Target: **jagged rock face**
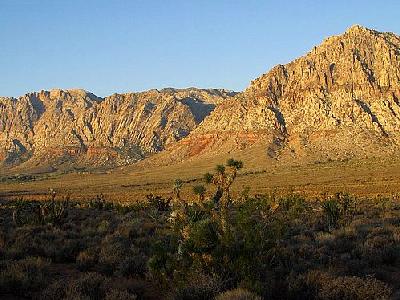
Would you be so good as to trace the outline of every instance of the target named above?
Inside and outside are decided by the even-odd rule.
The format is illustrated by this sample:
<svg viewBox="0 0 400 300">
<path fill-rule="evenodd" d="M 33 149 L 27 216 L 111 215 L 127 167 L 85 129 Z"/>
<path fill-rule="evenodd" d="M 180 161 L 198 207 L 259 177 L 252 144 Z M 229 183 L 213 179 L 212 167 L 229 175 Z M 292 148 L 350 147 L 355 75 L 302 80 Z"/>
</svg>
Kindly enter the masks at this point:
<svg viewBox="0 0 400 300">
<path fill-rule="evenodd" d="M 186 156 L 213 151 L 230 151 L 234 148 L 244 148 L 249 145 L 262 141 L 267 143 L 266 153 L 273 157 L 288 155 L 295 157 L 311 155 L 330 158 L 386 154 L 397 150 L 400 142 L 400 37 L 392 33 L 381 33 L 359 26 L 353 26 L 342 35 L 330 37 L 306 55 L 286 65 L 278 65 L 269 72 L 254 80 L 244 92 L 218 106 L 210 116 L 186 139 L 179 143 L 175 156 Z M 197 151 L 192 152 L 203 140 L 208 145 Z"/>
<path fill-rule="evenodd" d="M 224 90 L 201 90 L 192 88 L 184 90 L 166 89 L 160 91 L 156 90 L 139 93 L 117 94 L 102 99 L 82 90 L 54 90 L 28 94 L 17 99 L 9 98 L 0 98 L 0 162 L 5 166 L 15 166 L 25 162 L 25 164 L 38 164 L 47 163 L 51 165 L 61 164 L 67 162 L 72 165 L 83 166 L 119 165 L 133 162 L 144 157 L 145 155 L 163 150 L 166 146 L 187 136 L 214 108 L 217 104 L 234 94 Z"/>
<path fill-rule="evenodd" d="M 241 150 L 256 144 L 265 148 L 265 155 L 275 158 L 289 158 L 336 159 L 397 154 L 400 148 L 400 37 L 392 33 L 381 33 L 359 26 L 353 26 L 342 35 L 330 37 L 307 54 L 286 65 L 279 65 L 253 81 L 245 91 L 237 95 L 223 90 L 174 89 L 154 90 L 142 93 L 115 95 L 102 99 L 82 91 L 55 91 L 29 94 L 19 99 L 0 98 L 0 160 L 9 165 L 17 165 L 24 161 L 38 162 L 64 159 L 77 165 L 116 165 L 134 162 L 147 154 L 168 150 L 148 163 L 164 164 L 189 158 Z"/>
</svg>

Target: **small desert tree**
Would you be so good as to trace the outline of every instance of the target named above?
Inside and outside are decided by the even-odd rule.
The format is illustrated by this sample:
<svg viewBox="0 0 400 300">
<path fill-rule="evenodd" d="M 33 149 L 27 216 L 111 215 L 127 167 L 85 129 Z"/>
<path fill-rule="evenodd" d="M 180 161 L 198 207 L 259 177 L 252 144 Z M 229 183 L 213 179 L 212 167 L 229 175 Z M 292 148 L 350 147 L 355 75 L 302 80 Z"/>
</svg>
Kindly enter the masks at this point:
<svg viewBox="0 0 400 300">
<path fill-rule="evenodd" d="M 226 206 L 230 204 L 231 198 L 230 191 L 231 187 L 237 176 L 237 172 L 243 167 L 243 162 L 232 158 L 230 158 L 225 165 L 217 165 L 215 169 L 215 174 L 208 173 L 204 174 L 204 178 L 207 183 L 211 183 L 215 185 L 217 189 L 214 195 L 213 199 L 215 204 L 220 205 L 220 200 L 223 199 L 222 206 Z"/>
<path fill-rule="evenodd" d="M 226 174 L 226 180 L 225 189 L 226 195 L 229 200 L 231 199 L 230 192 L 230 190 L 231 186 L 236 178 L 238 170 L 242 169 L 243 167 L 243 163 L 242 161 L 234 160 L 233 158 L 229 158 L 231 159 L 228 159 L 227 164 L 226 164 L 230 171 Z"/>
<path fill-rule="evenodd" d="M 198 196 L 198 198 L 199 202 L 203 202 L 204 201 L 204 197 L 206 192 L 206 187 L 205 189 L 204 185 L 197 185 L 193 187 L 193 193 Z"/>
<path fill-rule="evenodd" d="M 174 198 L 172 202 L 172 209 L 170 219 L 174 221 L 174 222 L 183 220 L 186 218 L 187 210 L 187 204 L 181 197 L 181 192 L 183 185 L 183 181 L 180 179 L 176 179 L 173 184 L 173 190 Z"/>
<path fill-rule="evenodd" d="M 182 189 L 183 185 L 183 181 L 180 179 L 175 179 L 173 186 L 173 190 L 175 198 L 175 199 L 180 201 L 181 200 L 180 193 Z"/>
<path fill-rule="evenodd" d="M 244 162 L 230 158 L 225 165 L 217 165 L 214 174 L 208 173 L 204 174 L 204 178 L 207 183 L 213 183 L 216 187 L 216 191 L 213 197 L 213 201 L 219 211 L 219 218 L 221 223 L 221 227 L 224 232 L 226 231 L 227 217 L 227 209 L 231 203 L 231 197 L 230 190 L 233 183 L 237 176 L 237 172 L 243 167 L 243 163 Z"/>
</svg>

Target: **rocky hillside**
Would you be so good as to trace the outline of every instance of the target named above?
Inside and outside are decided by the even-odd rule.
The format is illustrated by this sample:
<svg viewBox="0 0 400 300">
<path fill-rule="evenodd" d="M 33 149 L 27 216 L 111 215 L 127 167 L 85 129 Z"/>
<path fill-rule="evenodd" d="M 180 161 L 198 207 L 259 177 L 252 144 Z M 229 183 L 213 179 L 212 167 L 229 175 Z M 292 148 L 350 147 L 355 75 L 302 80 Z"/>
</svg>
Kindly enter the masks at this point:
<svg viewBox="0 0 400 300">
<path fill-rule="evenodd" d="M 399 150 L 400 140 L 400 37 L 392 33 L 382 33 L 359 26 L 352 26 L 344 34 L 328 38 L 304 56 L 284 65 L 278 65 L 267 73 L 254 80 L 244 92 L 218 106 L 208 118 L 195 130 L 170 151 L 167 157 L 173 160 L 213 153 L 227 152 L 243 149 L 259 143 L 265 144 L 265 155 L 276 159 L 290 158 L 310 158 L 317 160 L 375 156 L 392 154 Z"/>
<path fill-rule="evenodd" d="M 139 93 L 115 94 L 103 99 L 83 90 L 53 90 L 27 94 L 19 98 L 0 98 L 0 163 L 3 167 L 14 167 L 22 165 L 27 167 L 46 166 L 83 167 L 112 166 L 132 163 L 150 154 L 163 150 L 166 146 L 187 136 L 217 105 L 235 94 L 224 90 L 203 90 L 191 88 L 182 90 L 173 89 L 155 90 Z"/>
<path fill-rule="evenodd" d="M 153 90 L 141 93 L 118 94 L 102 99 L 81 90 L 64 91 L 60 90 L 28 94 L 18 99 L 0 98 L 0 161 L 6 166 L 42 165 L 45 161 L 48 165 L 93 166 L 111 166 L 129 164 L 156 152 L 163 152 L 148 161 L 152 164 L 166 164 L 187 159 L 245 150 L 254 145 L 264 150 L 263 156 L 273 159 L 309 159 L 317 161 L 368 157 L 397 154 L 400 149 L 400 37 L 392 33 L 382 33 L 359 26 L 353 26 L 341 35 L 330 37 L 305 55 L 285 65 L 279 65 L 253 81 L 246 90 L 238 94 L 223 90 L 176 89 Z"/>
</svg>

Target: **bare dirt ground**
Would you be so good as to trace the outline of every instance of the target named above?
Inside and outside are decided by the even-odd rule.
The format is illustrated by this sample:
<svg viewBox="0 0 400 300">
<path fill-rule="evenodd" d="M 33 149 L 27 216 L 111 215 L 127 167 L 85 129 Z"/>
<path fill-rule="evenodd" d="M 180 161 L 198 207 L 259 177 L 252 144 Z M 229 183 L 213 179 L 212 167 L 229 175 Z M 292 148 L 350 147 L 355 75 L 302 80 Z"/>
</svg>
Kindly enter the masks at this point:
<svg viewBox="0 0 400 300">
<path fill-rule="evenodd" d="M 317 161 L 305 163 L 293 161 L 289 163 L 269 160 L 260 155 L 257 148 L 244 154 L 239 154 L 234 157 L 243 160 L 245 167 L 240 173 L 234 187 L 234 192 L 239 193 L 246 187 L 250 187 L 250 194 L 265 193 L 272 193 L 285 194 L 293 192 L 303 194 L 308 197 L 313 198 L 324 193 L 331 194 L 340 191 L 347 192 L 361 196 L 391 195 L 400 193 L 400 159 L 395 157 L 340 161 Z M 167 196 L 171 194 L 173 180 L 179 178 L 185 181 L 184 193 L 191 193 L 193 185 L 202 184 L 202 175 L 207 172 L 212 171 L 216 164 L 225 162 L 227 157 L 221 157 L 203 158 L 163 167 L 147 167 L 141 164 L 121 168 L 102 173 L 96 172 L 82 174 L 74 173 L 59 175 L 52 175 L 45 178 L 38 178 L 34 181 L 20 182 L 8 182 L 0 183 L 0 197 L 4 198 L 17 197 L 40 199 L 48 198 L 49 189 L 53 189 L 60 195 L 70 194 L 71 198 L 82 199 L 90 199 L 101 193 L 109 200 L 122 202 L 143 200 L 150 193 Z M 210 192 L 214 187 L 208 186 Z"/>
</svg>

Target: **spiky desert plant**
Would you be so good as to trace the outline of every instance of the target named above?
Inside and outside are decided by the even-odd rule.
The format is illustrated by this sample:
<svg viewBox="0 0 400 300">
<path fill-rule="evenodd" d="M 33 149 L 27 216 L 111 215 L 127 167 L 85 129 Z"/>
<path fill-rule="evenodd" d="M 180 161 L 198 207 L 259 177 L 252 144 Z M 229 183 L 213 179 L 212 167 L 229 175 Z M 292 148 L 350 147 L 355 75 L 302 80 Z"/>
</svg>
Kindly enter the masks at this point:
<svg viewBox="0 0 400 300">
<path fill-rule="evenodd" d="M 340 207 L 338 201 L 335 199 L 329 199 L 324 201 L 322 205 L 323 209 L 326 219 L 328 227 L 329 232 L 330 231 L 337 227 L 340 216 Z"/>
<path fill-rule="evenodd" d="M 164 198 L 160 196 L 157 196 L 151 193 L 152 194 L 146 195 L 146 197 L 150 205 L 151 206 L 155 207 L 158 211 L 167 211 L 171 208 L 170 207 L 171 198 Z"/>
<path fill-rule="evenodd" d="M 206 191 L 206 189 L 204 185 L 197 185 L 193 187 L 193 193 L 198 196 L 198 198 L 199 202 L 203 202 L 204 200 L 205 195 Z"/>
<path fill-rule="evenodd" d="M 215 185 L 217 189 L 213 197 L 213 200 L 216 205 L 220 205 L 220 200 L 224 197 L 223 206 L 227 206 L 229 203 L 231 198 L 230 193 L 230 188 L 237 176 L 237 172 L 243 167 L 243 162 L 232 158 L 229 158 L 226 165 L 217 165 L 215 168 L 215 174 L 207 173 L 204 176 L 206 183 L 211 183 Z"/>
<path fill-rule="evenodd" d="M 222 229 L 224 231 L 226 230 L 227 218 L 227 209 L 231 202 L 230 189 L 237 176 L 237 172 L 243 167 L 243 162 L 230 158 L 226 163 L 226 165 L 217 165 L 215 168 L 215 174 L 207 173 L 204 176 L 206 183 L 211 183 L 216 186 L 216 190 L 214 195 L 212 199 L 214 203 L 215 208 L 219 211 L 218 216 L 220 220 Z"/>
<path fill-rule="evenodd" d="M 335 194 L 335 198 L 339 204 L 340 208 L 341 221 L 342 225 L 348 225 L 351 221 L 355 213 L 356 209 L 356 203 L 351 195 L 350 195 L 346 193 L 340 192 Z"/>
<path fill-rule="evenodd" d="M 231 158 L 227 160 L 227 166 L 235 169 L 238 170 L 242 168 L 243 168 L 243 162 L 238 160 L 236 160 L 232 158 Z"/>
<path fill-rule="evenodd" d="M 110 205 L 107 205 L 107 202 L 105 197 L 103 193 L 96 195 L 96 197 L 89 202 L 89 207 L 92 208 L 101 210 L 106 208 Z"/>
<path fill-rule="evenodd" d="M 209 173 L 204 174 L 204 178 L 205 182 L 209 184 L 212 183 L 213 183 L 213 174 L 212 174 L 208 172 Z"/>
<path fill-rule="evenodd" d="M 243 162 L 241 161 L 230 158 L 227 162 L 227 166 L 230 170 L 231 171 L 226 173 L 225 187 L 226 197 L 227 201 L 230 201 L 231 197 L 230 194 L 230 190 L 231 186 L 236 178 L 238 170 L 242 169 L 243 167 Z"/>
<path fill-rule="evenodd" d="M 181 200 L 180 193 L 182 189 L 183 185 L 183 181 L 180 179 L 175 179 L 173 186 L 173 190 L 176 200 Z"/>
<path fill-rule="evenodd" d="M 50 200 L 39 204 L 39 209 L 37 210 L 38 218 L 38 222 L 43 224 L 47 223 L 56 224 L 61 224 L 62 220 L 66 218 L 68 214 L 68 210 L 70 197 L 68 194 L 63 200 L 56 201 L 56 192 L 51 189 L 50 192 Z"/>
<path fill-rule="evenodd" d="M 180 195 L 183 185 L 183 181 L 180 179 L 176 179 L 173 184 L 173 188 L 174 198 L 171 204 L 172 204 L 172 209 L 170 215 L 170 220 L 174 222 L 183 222 L 186 218 L 188 206 L 186 202 L 182 199 L 181 198 L 181 193 Z"/>
<path fill-rule="evenodd" d="M 225 166 L 223 165 L 217 165 L 215 168 L 215 172 L 216 170 L 217 174 L 222 175 L 225 173 Z"/>
</svg>

